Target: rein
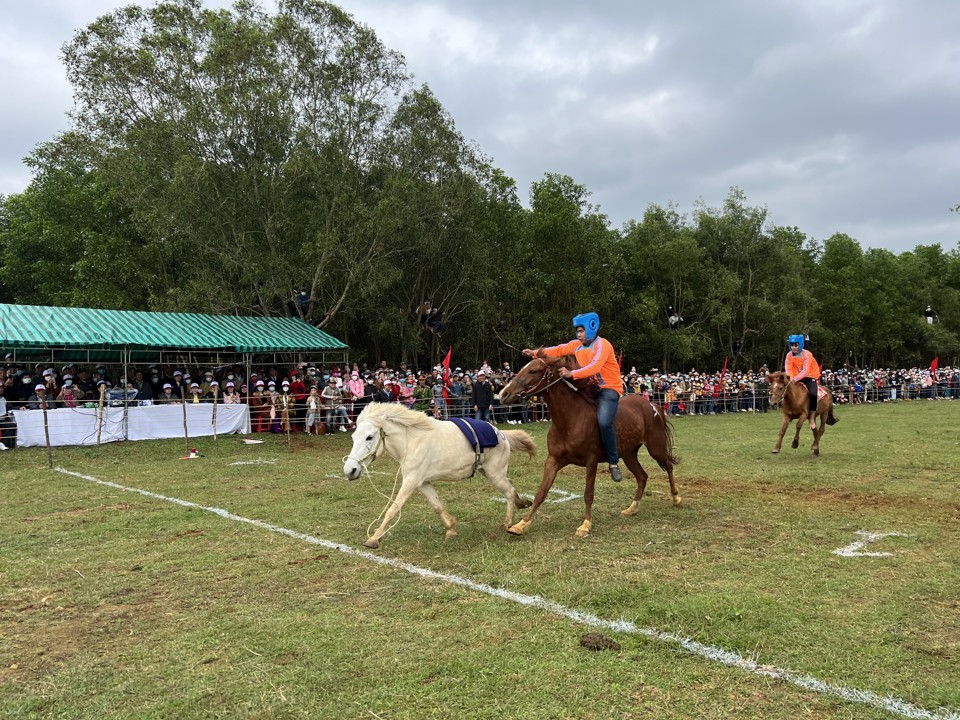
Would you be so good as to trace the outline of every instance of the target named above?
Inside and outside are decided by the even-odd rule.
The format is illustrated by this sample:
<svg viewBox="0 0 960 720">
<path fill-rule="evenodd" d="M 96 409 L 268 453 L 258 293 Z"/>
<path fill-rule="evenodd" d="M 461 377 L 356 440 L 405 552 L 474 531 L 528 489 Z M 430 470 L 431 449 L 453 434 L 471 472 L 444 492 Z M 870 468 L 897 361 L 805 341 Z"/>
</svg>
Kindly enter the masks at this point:
<svg viewBox="0 0 960 720">
<path fill-rule="evenodd" d="M 525 382 L 521 383 L 516 380 L 513 380 L 522 386 L 518 396 L 524 399 L 528 399 L 535 394 L 545 392 L 554 385 L 562 381 L 566 382 L 569 387 L 575 391 L 579 389 L 560 375 L 551 381 L 550 379 L 554 373 L 553 368 L 544 363 L 546 371 L 540 381 L 528 389 Z"/>
</svg>

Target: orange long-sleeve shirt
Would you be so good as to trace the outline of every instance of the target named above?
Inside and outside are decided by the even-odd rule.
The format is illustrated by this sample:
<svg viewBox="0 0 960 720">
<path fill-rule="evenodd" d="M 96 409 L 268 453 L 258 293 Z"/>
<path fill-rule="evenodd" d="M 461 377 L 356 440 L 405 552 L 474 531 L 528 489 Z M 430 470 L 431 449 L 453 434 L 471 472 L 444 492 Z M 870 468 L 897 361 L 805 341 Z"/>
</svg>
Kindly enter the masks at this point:
<svg viewBox="0 0 960 720">
<path fill-rule="evenodd" d="M 588 345 L 583 345 L 576 339 L 564 344 L 542 349 L 546 357 L 560 357 L 566 355 L 575 355 L 580 365 L 578 369 L 573 371 L 573 379 L 579 379 L 595 377 L 601 388 L 607 388 L 615 390 L 619 395 L 623 395 L 623 386 L 619 364 L 615 356 L 615 352 L 610 342 L 598 336 Z"/>
<path fill-rule="evenodd" d="M 789 351 L 786 357 L 784 370 L 791 379 L 798 380 L 809 377 L 814 379 L 819 380 L 821 376 L 821 371 L 819 366 L 809 350 L 802 350 L 798 356 Z"/>
</svg>

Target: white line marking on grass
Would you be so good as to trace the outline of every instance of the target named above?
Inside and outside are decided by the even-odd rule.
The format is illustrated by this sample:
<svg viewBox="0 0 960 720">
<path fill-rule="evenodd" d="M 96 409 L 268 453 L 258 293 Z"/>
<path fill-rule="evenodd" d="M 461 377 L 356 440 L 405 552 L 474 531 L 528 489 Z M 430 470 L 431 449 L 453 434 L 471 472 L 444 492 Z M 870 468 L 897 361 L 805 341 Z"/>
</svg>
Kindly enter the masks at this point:
<svg viewBox="0 0 960 720">
<path fill-rule="evenodd" d="M 847 701 L 884 710 L 912 720 L 960 720 L 960 711 L 948 709 L 928 710 L 898 698 L 846 687 L 821 680 L 812 676 L 760 663 L 735 652 L 704 644 L 676 634 L 640 626 L 625 620 L 608 620 L 535 595 L 528 595 L 495 587 L 450 574 L 442 573 L 364 551 L 345 545 L 270 524 L 265 522 L 236 515 L 224 509 L 204 506 L 188 501 L 114 483 L 56 467 L 57 472 L 122 491 L 129 492 L 191 508 L 207 511 L 227 519 L 243 523 L 378 564 L 402 570 L 421 577 L 448 583 L 547 612 L 587 626 L 612 632 L 642 636 L 652 640 L 678 646 L 690 653 L 762 677 L 781 680 L 805 689 L 840 698 Z"/>
<path fill-rule="evenodd" d="M 260 458 L 255 459 L 257 460 L 247 461 L 239 461 L 228 464 L 231 466 L 260 465 L 276 464 L 277 460 L 276 459 L 270 460 L 264 460 Z"/>
<path fill-rule="evenodd" d="M 855 533 L 865 539 L 856 541 L 849 545 L 832 551 L 833 554 L 845 557 L 883 557 L 892 556 L 894 553 L 886 552 L 861 552 L 862 548 L 867 544 L 888 537 L 907 537 L 905 533 L 896 532 L 880 533 L 875 533 L 861 530 Z"/>
</svg>

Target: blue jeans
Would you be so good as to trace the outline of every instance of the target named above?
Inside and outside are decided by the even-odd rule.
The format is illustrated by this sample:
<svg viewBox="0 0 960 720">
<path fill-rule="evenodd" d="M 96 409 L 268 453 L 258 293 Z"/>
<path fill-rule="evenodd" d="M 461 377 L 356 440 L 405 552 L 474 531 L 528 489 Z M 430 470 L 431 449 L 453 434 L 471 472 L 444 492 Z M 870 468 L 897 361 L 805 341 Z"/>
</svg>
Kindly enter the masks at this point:
<svg viewBox="0 0 960 720">
<path fill-rule="evenodd" d="M 483 420 L 488 422 L 492 422 L 491 414 L 489 406 L 483 407 L 478 406 L 478 408 L 475 414 L 475 420 Z"/>
<path fill-rule="evenodd" d="M 619 394 L 614 390 L 605 387 L 599 391 L 597 406 L 597 417 L 600 430 L 601 441 L 605 452 L 608 464 L 613 465 L 618 464 L 617 436 L 614 427 L 614 420 L 618 411 Z"/>
</svg>

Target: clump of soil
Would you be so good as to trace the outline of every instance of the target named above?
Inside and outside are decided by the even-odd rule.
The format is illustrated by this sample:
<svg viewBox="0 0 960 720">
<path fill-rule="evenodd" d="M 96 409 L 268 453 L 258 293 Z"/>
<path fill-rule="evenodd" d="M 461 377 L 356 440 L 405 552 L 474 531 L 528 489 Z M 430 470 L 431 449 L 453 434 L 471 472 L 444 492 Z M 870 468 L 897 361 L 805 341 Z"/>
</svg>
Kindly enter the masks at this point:
<svg viewBox="0 0 960 720">
<path fill-rule="evenodd" d="M 580 645 L 592 651 L 610 650 L 619 651 L 622 649 L 620 644 L 601 634 L 597 633 L 587 633 L 580 638 Z"/>
</svg>

